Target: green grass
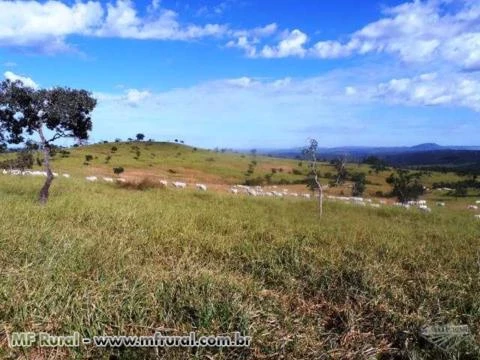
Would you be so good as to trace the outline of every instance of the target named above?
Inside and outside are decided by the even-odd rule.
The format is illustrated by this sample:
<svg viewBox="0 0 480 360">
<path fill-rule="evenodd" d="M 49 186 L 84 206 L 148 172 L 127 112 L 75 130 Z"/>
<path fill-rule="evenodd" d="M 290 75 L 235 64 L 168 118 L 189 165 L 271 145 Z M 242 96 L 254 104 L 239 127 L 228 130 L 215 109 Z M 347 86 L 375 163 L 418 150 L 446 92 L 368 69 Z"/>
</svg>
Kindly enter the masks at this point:
<svg viewBox="0 0 480 360">
<path fill-rule="evenodd" d="M 326 202 L 324 218 L 316 217 L 315 200 L 255 198 L 169 189 L 138 191 L 120 189 L 110 184 L 88 184 L 82 179 L 56 179 L 53 184 L 50 202 L 43 209 L 35 202 L 42 178 L 0 176 L 0 320 L 3 331 L 0 358 L 108 358 L 112 353 L 123 359 L 163 358 L 168 359 L 198 358 L 231 359 L 235 358 L 364 359 L 369 348 L 375 349 L 380 359 L 429 359 L 448 359 L 446 355 L 434 349 L 418 336 L 419 327 L 431 324 L 468 324 L 478 342 L 480 336 L 480 223 L 468 212 L 441 208 L 429 214 L 392 208 L 373 209 Z M 222 334 L 240 331 L 254 338 L 252 348 L 234 350 L 200 349 L 194 350 L 160 349 L 158 357 L 148 350 L 50 349 L 11 350 L 6 345 L 5 334 L 14 331 L 47 331 L 53 334 L 66 334 L 77 331 L 84 335 L 149 335 L 156 329 L 168 334 L 183 335 L 192 330 L 202 334 Z M 477 359 L 478 354 L 462 359 Z"/>
</svg>

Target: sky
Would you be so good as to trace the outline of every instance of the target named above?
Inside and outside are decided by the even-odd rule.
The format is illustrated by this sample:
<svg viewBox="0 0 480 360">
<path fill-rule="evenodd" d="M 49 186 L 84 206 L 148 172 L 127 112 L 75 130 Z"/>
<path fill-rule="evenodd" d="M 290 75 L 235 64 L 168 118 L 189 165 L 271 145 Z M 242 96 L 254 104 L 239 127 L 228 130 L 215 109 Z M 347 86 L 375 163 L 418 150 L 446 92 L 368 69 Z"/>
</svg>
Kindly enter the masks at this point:
<svg viewBox="0 0 480 360">
<path fill-rule="evenodd" d="M 139 132 L 150 138 L 161 141 L 180 139 L 191 145 L 210 148 L 288 148 L 306 145 L 309 138 L 317 138 L 320 147 L 350 146 L 397 146 L 433 142 L 445 145 L 480 145 L 480 2 L 476 0 L 378 1 L 339 0 L 335 1 L 303 0 L 164 0 L 142 1 L 115 0 L 107 1 L 0 1 L 0 77 L 22 80 L 26 86 L 41 88 L 64 86 L 89 90 L 99 100 L 93 115 L 92 142 L 132 137 Z"/>
</svg>

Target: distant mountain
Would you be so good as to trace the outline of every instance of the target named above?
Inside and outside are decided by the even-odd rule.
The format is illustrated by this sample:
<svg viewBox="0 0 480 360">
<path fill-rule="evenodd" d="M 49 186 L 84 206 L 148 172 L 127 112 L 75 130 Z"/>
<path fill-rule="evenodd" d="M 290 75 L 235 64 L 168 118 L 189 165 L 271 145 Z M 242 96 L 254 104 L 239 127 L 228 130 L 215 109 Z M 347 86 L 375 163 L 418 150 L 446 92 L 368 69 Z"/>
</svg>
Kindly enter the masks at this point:
<svg viewBox="0 0 480 360">
<path fill-rule="evenodd" d="M 350 162 L 359 162 L 369 156 L 376 156 L 385 160 L 389 165 L 400 166 L 442 166 L 480 169 L 480 146 L 444 146 L 433 143 L 424 143 L 413 146 L 393 147 L 380 147 L 350 146 L 330 148 L 318 148 L 318 155 L 320 159 L 329 160 L 335 159 L 341 156 L 346 156 Z M 302 157 L 302 148 L 294 148 L 290 149 L 261 149 L 257 151 L 260 154 L 286 158 L 298 158 Z"/>
</svg>

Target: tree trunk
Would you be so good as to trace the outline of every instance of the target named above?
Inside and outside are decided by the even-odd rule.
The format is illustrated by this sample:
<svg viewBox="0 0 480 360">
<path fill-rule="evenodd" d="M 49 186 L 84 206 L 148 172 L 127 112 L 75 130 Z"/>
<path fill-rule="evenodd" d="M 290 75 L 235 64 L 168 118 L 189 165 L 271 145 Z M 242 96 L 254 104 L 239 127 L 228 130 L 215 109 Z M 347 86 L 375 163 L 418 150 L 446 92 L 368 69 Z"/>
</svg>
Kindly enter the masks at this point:
<svg viewBox="0 0 480 360">
<path fill-rule="evenodd" d="M 41 127 L 39 130 L 40 139 L 41 138 L 44 156 L 44 165 L 47 175 L 46 181 L 40 191 L 39 196 L 39 200 L 40 204 L 45 205 L 48 200 L 49 194 L 49 189 L 54 178 L 53 174 L 50 167 L 50 148 L 44 136 Z"/>
<path fill-rule="evenodd" d="M 323 213 L 323 190 L 321 185 L 318 179 L 318 176 L 315 172 L 315 181 L 317 185 L 319 193 L 318 199 L 319 203 L 319 216 L 321 217 Z"/>
</svg>

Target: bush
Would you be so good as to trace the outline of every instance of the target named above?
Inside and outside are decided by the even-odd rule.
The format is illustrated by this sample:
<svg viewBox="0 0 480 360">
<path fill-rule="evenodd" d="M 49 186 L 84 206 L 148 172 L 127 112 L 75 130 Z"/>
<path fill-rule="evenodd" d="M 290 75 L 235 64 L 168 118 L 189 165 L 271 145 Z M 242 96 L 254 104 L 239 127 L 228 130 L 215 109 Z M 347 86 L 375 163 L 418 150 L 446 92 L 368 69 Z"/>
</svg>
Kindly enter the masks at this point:
<svg viewBox="0 0 480 360">
<path fill-rule="evenodd" d="M 294 175 L 302 175 L 302 172 L 301 171 L 297 169 L 293 169 L 292 172 Z"/>
<path fill-rule="evenodd" d="M 124 182 L 117 182 L 117 186 L 124 189 L 143 191 L 151 189 L 160 188 L 165 188 L 165 186 L 155 179 L 146 177 L 139 180 L 128 180 Z"/>
<path fill-rule="evenodd" d="M 111 148 L 111 152 L 115 152 L 119 149 L 115 146 L 114 146 Z"/>
<path fill-rule="evenodd" d="M 122 167 L 116 167 L 112 169 L 114 170 L 113 171 L 115 175 L 119 175 L 124 172 L 124 168 Z"/>
<path fill-rule="evenodd" d="M 266 179 L 261 177 L 255 177 L 257 178 L 246 179 L 244 183 L 244 185 L 251 186 L 262 186 L 266 181 Z"/>
<path fill-rule="evenodd" d="M 89 155 L 85 155 L 85 162 L 89 162 L 93 160 L 93 156 L 88 154 Z"/>
</svg>

